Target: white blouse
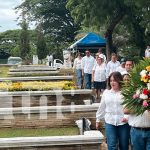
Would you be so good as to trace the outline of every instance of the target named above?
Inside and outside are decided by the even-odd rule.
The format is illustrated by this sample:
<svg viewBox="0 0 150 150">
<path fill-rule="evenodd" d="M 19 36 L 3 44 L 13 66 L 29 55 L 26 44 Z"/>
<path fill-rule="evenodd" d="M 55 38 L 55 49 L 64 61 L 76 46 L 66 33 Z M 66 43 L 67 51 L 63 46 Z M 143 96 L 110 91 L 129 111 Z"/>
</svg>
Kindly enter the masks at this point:
<svg viewBox="0 0 150 150">
<path fill-rule="evenodd" d="M 116 92 L 115 91 L 111 89 L 111 90 L 106 89 L 103 93 L 100 105 L 97 111 L 96 116 L 96 122 L 100 122 L 100 120 L 104 118 L 106 123 L 111 124 L 116 126 L 125 124 L 126 123 L 122 122 L 122 118 L 124 118 L 123 105 L 120 104 L 123 102 L 123 96 L 122 96 L 120 91 Z"/>
<path fill-rule="evenodd" d="M 82 57 L 81 59 L 77 58 L 75 58 L 73 68 L 78 70 L 79 69 L 83 69 L 81 67 Z"/>
<path fill-rule="evenodd" d="M 103 63 L 100 65 L 99 65 L 96 63 L 93 68 L 94 74 L 94 81 L 99 82 L 107 81 L 106 80 L 106 65 L 107 64 Z"/>
</svg>

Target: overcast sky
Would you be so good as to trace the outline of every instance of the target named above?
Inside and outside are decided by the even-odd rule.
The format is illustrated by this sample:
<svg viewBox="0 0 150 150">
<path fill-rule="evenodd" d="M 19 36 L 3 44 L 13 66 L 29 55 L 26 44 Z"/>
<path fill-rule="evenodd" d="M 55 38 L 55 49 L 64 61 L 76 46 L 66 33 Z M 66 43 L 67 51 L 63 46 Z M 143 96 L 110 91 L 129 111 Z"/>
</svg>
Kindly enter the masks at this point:
<svg viewBox="0 0 150 150">
<path fill-rule="evenodd" d="M 16 20 L 18 15 L 15 12 L 14 8 L 23 2 L 21 1 L 23 0 L 0 0 L 0 32 L 7 31 L 5 30 L 17 29 L 20 27 L 18 26 L 17 25 L 17 21 L 14 20 Z"/>
</svg>

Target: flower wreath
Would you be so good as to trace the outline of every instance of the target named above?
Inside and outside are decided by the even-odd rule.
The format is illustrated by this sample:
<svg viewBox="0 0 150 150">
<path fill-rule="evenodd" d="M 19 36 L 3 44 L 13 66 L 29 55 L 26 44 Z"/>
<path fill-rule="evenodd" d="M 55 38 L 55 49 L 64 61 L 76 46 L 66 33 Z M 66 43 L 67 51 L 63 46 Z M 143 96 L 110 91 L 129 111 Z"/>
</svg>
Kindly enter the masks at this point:
<svg viewBox="0 0 150 150">
<path fill-rule="evenodd" d="M 123 105 L 130 110 L 133 114 L 138 115 L 143 114 L 145 110 L 150 110 L 150 58 L 145 58 L 145 59 L 140 61 L 139 64 L 135 65 L 135 66 L 131 72 L 130 73 L 130 77 L 129 82 L 125 83 L 122 89 L 122 93 L 124 97 L 124 100 Z"/>
</svg>

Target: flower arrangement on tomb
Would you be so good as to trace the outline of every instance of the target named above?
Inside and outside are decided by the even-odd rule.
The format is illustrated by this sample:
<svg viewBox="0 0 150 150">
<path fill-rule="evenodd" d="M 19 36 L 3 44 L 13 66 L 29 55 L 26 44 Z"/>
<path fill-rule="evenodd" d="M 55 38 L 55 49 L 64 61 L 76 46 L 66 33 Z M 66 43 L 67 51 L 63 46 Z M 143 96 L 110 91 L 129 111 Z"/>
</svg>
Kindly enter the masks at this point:
<svg viewBox="0 0 150 150">
<path fill-rule="evenodd" d="M 128 83 L 123 87 L 122 91 L 123 97 L 124 95 L 124 100 L 123 105 L 130 110 L 133 114 L 138 115 L 143 114 L 145 110 L 150 110 L 150 59 L 148 58 L 145 59 L 140 61 L 139 64 L 135 65 L 135 66 L 131 72 L 130 75 L 130 79 Z"/>
<path fill-rule="evenodd" d="M 12 82 L 8 81 L 6 82 L 1 82 L 0 85 L 0 91 L 38 91 L 55 90 L 65 90 L 76 89 L 76 87 L 74 83 L 75 82 L 69 81 L 63 81 L 51 82 L 49 81 L 45 82 L 41 81 L 25 82 Z"/>
</svg>

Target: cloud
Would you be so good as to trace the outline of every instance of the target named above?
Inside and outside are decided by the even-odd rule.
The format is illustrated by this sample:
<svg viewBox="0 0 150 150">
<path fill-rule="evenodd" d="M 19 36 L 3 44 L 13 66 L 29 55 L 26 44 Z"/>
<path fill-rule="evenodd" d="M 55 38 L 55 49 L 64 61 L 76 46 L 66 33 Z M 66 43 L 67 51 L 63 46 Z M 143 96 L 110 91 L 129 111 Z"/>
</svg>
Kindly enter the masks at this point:
<svg viewBox="0 0 150 150">
<path fill-rule="evenodd" d="M 20 27 L 18 26 L 17 25 L 17 18 L 19 14 L 16 14 L 14 8 L 22 3 L 22 0 L 0 0 L 0 32 L 2 32 L 7 30 L 16 29 Z"/>
</svg>

